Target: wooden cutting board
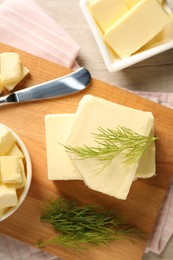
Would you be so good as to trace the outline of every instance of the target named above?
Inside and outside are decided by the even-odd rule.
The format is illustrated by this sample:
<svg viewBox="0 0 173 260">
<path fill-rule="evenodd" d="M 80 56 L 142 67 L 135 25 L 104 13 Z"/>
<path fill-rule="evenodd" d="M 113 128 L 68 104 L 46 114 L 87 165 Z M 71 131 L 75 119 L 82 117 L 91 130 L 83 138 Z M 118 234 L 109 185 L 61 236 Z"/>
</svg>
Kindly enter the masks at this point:
<svg viewBox="0 0 173 260">
<path fill-rule="evenodd" d="M 40 238 L 44 240 L 54 236 L 54 232 L 50 225 L 40 222 L 41 208 L 50 197 L 54 196 L 67 195 L 78 200 L 83 203 L 99 204 L 109 209 L 116 209 L 124 215 L 128 222 L 142 229 L 150 235 L 151 235 L 169 184 L 173 173 L 173 110 L 162 106 L 146 99 L 142 98 L 116 87 L 104 83 L 93 78 L 90 86 L 85 90 L 77 94 L 68 97 L 43 101 L 0 107 L 0 122 L 5 124 L 16 132 L 22 139 L 26 145 L 31 156 L 33 171 L 33 175 L 31 187 L 27 198 L 17 212 L 6 220 L 0 223 L 0 232 L 35 246 L 36 242 Z M 49 181 L 47 177 L 47 169 L 44 118 L 45 114 L 62 113 L 74 113 L 81 98 L 88 93 L 120 104 L 139 109 L 153 112 L 155 119 L 155 135 L 161 137 L 157 143 L 157 151 L 156 155 L 157 167 L 157 176 L 146 180 L 138 180 L 134 182 L 127 200 L 123 201 L 114 198 L 91 190 L 86 187 L 82 181 Z M 114 242 L 107 246 L 101 246 L 92 248 L 82 253 L 76 252 L 57 246 L 48 246 L 43 249 L 60 257 L 65 260 L 86 260 L 90 259 L 99 260 L 137 260 L 141 259 L 148 240 L 139 238 Z M 15 49 L 11 47 L 0 44 L 0 52 L 9 51 L 16 51 L 21 54 L 22 61 L 30 70 L 30 75 L 26 77 L 16 90 L 49 80 L 72 72 L 68 69 Z"/>
</svg>

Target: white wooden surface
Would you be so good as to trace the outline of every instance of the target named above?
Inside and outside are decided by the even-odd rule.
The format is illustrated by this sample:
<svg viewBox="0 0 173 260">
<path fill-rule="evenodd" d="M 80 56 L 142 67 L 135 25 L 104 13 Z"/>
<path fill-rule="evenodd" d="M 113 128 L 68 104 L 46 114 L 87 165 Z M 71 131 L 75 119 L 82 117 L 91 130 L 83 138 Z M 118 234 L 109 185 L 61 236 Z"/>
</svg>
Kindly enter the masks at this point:
<svg viewBox="0 0 173 260">
<path fill-rule="evenodd" d="M 85 66 L 91 73 L 92 77 L 99 79 L 113 85 L 123 88 L 139 91 L 169 92 L 173 92 L 173 49 L 146 60 L 120 72 L 112 73 L 108 72 L 103 61 L 100 53 L 81 10 L 79 4 L 79 0 L 35 0 L 46 12 L 49 15 L 54 19 L 77 41 L 81 48 L 77 61 L 81 66 Z M 158 256 L 151 253 L 144 255 L 143 260 L 155 260 L 160 259 L 169 260 L 173 260 L 173 237 L 169 242 L 166 248 L 162 254 Z M 0 0 L 0 3 L 4 1 Z M 133 257 L 128 259 L 131 260 Z"/>
</svg>

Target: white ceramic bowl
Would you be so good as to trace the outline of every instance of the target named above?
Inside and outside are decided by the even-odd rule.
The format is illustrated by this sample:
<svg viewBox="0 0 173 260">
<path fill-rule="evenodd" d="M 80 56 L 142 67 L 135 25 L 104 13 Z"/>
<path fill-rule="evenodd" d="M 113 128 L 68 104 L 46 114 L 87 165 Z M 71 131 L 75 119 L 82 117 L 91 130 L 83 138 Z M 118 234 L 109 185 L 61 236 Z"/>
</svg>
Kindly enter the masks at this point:
<svg viewBox="0 0 173 260">
<path fill-rule="evenodd" d="M 23 189 L 22 192 L 18 198 L 19 198 L 18 203 L 16 206 L 12 207 L 1 217 L 0 218 L 0 222 L 6 219 L 10 216 L 18 209 L 25 199 L 27 195 L 31 184 L 32 174 L 32 166 L 30 156 L 28 151 L 25 145 L 19 136 L 11 129 L 5 125 L 4 124 L 0 124 L 1 125 L 8 128 L 11 131 L 15 138 L 17 143 L 19 146 L 24 155 L 26 163 L 26 184 L 24 188 L 20 188 Z"/>
<path fill-rule="evenodd" d="M 108 71 L 112 72 L 119 71 L 155 55 L 170 49 L 173 48 L 173 22 L 172 22 L 168 25 L 166 27 L 162 33 L 161 33 L 154 39 L 147 44 L 137 52 L 131 56 L 127 58 L 121 59 L 110 49 L 103 39 L 103 34 L 99 27 L 92 16 L 89 10 L 88 5 L 89 0 L 80 0 L 80 5 L 84 15 L 94 37 L 102 56 Z M 166 8 L 168 12 L 170 12 L 169 8 L 165 5 L 165 9 Z"/>
</svg>

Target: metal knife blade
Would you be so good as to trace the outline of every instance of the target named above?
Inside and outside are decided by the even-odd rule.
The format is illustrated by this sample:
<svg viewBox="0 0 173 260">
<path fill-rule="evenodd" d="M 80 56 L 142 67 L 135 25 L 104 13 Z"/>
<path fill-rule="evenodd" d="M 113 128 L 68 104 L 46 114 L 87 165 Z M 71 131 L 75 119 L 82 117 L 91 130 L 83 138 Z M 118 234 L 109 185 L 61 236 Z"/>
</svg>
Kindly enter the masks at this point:
<svg viewBox="0 0 173 260">
<path fill-rule="evenodd" d="M 25 102 L 52 98 L 65 96 L 71 94 L 76 93 L 86 88 L 90 82 L 91 78 L 91 76 L 88 70 L 84 68 L 80 68 L 80 69 L 65 76 L 54 79 L 28 88 L 17 91 L 5 96 L 1 97 L 0 98 L 0 106 L 9 104 Z"/>
</svg>

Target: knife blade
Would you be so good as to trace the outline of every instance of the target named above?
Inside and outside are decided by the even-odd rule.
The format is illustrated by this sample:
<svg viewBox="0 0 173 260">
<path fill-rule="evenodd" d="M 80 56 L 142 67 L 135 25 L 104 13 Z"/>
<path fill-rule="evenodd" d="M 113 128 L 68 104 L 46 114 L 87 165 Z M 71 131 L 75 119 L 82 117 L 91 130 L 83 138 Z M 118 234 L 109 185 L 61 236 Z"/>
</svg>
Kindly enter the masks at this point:
<svg viewBox="0 0 173 260">
<path fill-rule="evenodd" d="M 80 68 L 80 69 L 65 76 L 54 79 L 34 86 L 30 87 L 14 92 L 2 97 L 0 97 L 0 106 L 4 105 L 17 103 L 47 99 L 51 98 L 60 97 L 76 93 L 86 88 L 90 82 L 91 78 L 91 76 L 88 70 L 84 68 Z"/>
</svg>

